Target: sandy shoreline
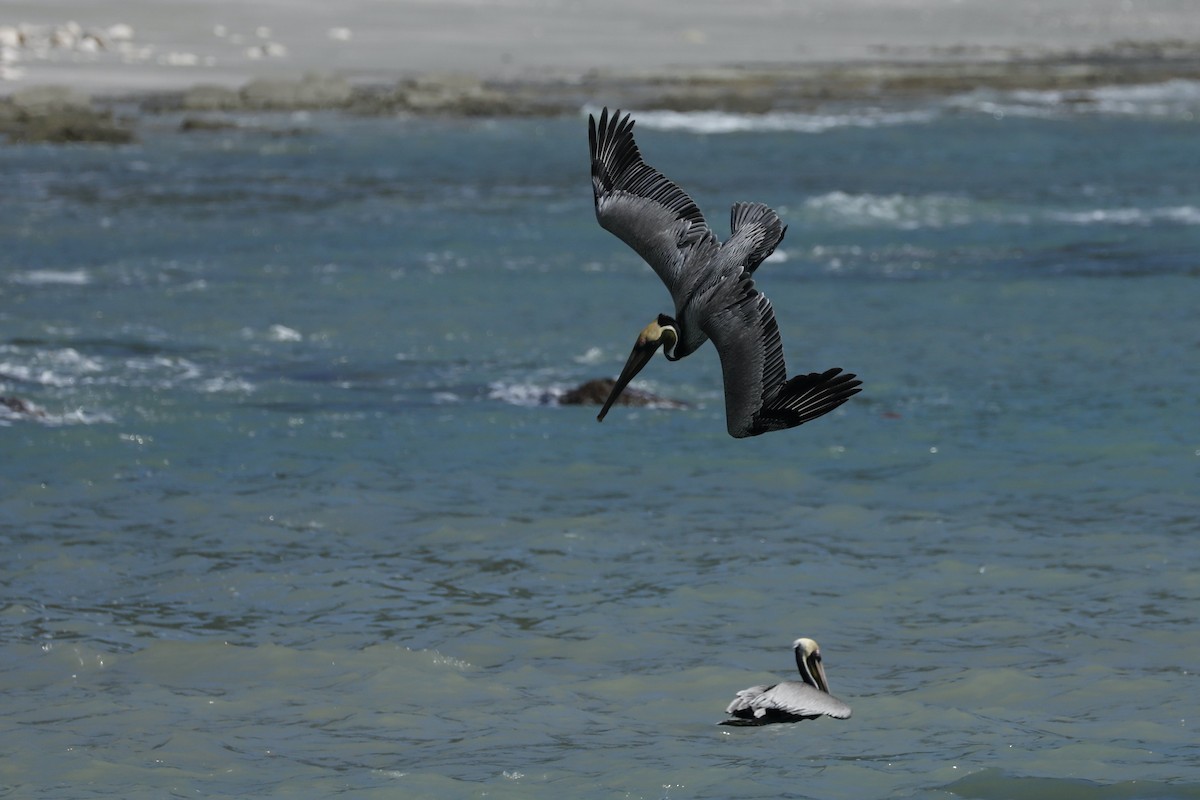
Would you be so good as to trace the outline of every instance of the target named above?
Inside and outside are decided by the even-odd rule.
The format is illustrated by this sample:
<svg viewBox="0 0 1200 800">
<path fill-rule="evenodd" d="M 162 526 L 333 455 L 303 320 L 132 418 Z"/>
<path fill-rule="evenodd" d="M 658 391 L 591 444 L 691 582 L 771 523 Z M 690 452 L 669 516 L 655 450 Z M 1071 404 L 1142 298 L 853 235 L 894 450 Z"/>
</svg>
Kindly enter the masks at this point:
<svg viewBox="0 0 1200 800">
<path fill-rule="evenodd" d="M 621 0 L 602 5 L 565 0 L 354 0 L 335 5 L 311 0 L 131 0 L 122 3 L 79 0 L 18 0 L 4 4 L 0 23 L 0 135 L 12 141 L 126 141 L 133 133 L 113 111 L 228 113 L 265 110 L 334 109 L 361 114 L 545 115 L 575 113 L 586 103 L 645 109 L 737 111 L 807 110 L 835 100 L 878 100 L 986 89 L 1084 90 L 1099 86 L 1200 79 L 1200 19 L 1191 0 L 947 0 L 752 0 L 734 5 L 720 0 L 670 0 L 658 4 Z"/>
<path fill-rule="evenodd" d="M 783 65 L 870 63 L 898 66 L 915 62 L 980 64 L 1068 58 L 1136 42 L 1200 48 L 1200 17 L 1192 0 L 826 0 L 750 0 L 732 4 L 722 0 L 615 0 L 597 5 L 570 0 L 348 0 L 334 4 L 307 0 L 123 0 L 8 0 L 0 10 L 0 94 L 44 83 L 64 85 L 92 95 L 179 90 L 204 83 L 236 88 L 255 78 L 295 77 L 310 72 L 340 76 L 352 83 L 385 83 L 424 73 L 461 73 L 495 81 L 575 79 L 597 72 L 622 76 L 700 71 L 751 63 Z"/>
</svg>

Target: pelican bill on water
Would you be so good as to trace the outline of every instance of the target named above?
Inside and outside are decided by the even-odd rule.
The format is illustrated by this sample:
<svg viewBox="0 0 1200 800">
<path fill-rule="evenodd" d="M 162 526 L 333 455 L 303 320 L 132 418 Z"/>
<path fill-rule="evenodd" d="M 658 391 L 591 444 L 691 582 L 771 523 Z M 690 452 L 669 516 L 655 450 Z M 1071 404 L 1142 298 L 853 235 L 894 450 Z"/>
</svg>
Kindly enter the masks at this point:
<svg viewBox="0 0 1200 800">
<path fill-rule="evenodd" d="M 750 726 L 777 723 L 790 723 L 825 716 L 841 719 L 851 718 L 851 707 L 830 694 L 818 644 L 810 638 L 799 638 L 792 644 L 801 681 L 786 681 L 772 685 L 758 685 L 739 691 L 725 711 L 733 717 L 718 724 L 733 726 Z"/>
<path fill-rule="evenodd" d="M 628 244 L 651 266 L 672 294 L 676 317 L 661 314 L 640 333 L 628 360 L 598 416 L 601 422 L 624 388 L 650 360 L 660 346 L 669 362 L 682 359 L 711 338 L 722 365 L 728 433 L 738 438 L 795 427 L 832 411 L 860 391 L 861 381 L 837 368 L 787 378 L 781 338 L 770 301 L 754 287 L 753 273 L 781 242 L 787 229 L 775 211 L 760 203 L 736 202 L 731 209 L 731 236 L 722 244 L 708 226 L 695 202 L 668 178 L 644 162 L 632 133 L 634 120 L 618 111 L 610 116 L 606 107 L 598 120 L 589 114 L 589 143 L 596 214 L 600 225 Z"/>
</svg>

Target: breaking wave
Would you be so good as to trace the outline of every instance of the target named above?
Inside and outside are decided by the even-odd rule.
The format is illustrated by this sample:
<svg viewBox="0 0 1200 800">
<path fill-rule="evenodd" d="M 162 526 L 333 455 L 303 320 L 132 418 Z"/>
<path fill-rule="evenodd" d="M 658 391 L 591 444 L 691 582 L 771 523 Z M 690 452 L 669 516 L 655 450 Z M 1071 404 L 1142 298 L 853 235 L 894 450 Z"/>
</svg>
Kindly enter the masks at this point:
<svg viewBox="0 0 1200 800">
<path fill-rule="evenodd" d="M 44 285 L 63 285 L 82 286 L 91 283 L 91 275 L 84 269 L 64 270 L 39 269 L 15 273 L 9 277 L 10 282 L 18 284 L 35 286 Z"/>
<path fill-rule="evenodd" d="M 915 196 L 901 195 L 852 194 L 841 191 L 835 191 L 809 198 L 804 204 L 805 213 L 833 224 L 869 227 L 890 227 L 902 229 L 935 228 L 968 224 L 979 217 L 981 209 L 968 198 L 942 194 Z"/>
<path fill-rule="evenodd" d="M 999 91 L 982 89 L 955 96 L 945 102 L 948 108 L 964 111 L 972 111 L 996 116 L 1043 117 L 1047 118 L 1083 114 L 1168 118 L 1192 120 L 1200 116 L 1200 81 L 1186 80 L 1172 80 L 1161 83 L 1120 86 L 1110 85 L 1084 89 Z"/>
<path fill-rule="evenodd" d="M 498 400 L 513 405 L 525 407 L 533 407 L 553 405 L 558 405 L 562 397 L 571 388 L 565 384 L 558 384 L 542 385 L 527 383 L 507 383 L 498 381 L 488 385 L 488 398 Z"/>
<path fill-rule="evenodd" d="M 836 113 L 810 113 L 782 111 L 754 114 L 714 111 L 683 112 L 655 110 L 641 111 L 636 114 L 637 124 L 643 128 L 667 131 L 681 131 L 703 134 L 721 134 L 751 132 L 778 132 L 821 133 L 832 129 L 852 127 L 867 128 L 925 123 L 931 121 L 937 114 L 935 109 L 889 110 L 877 108 L 863 108 Z"/>
<path fill-rule="evenodd" d="M 1200 81 L 1178 79 L 1155 84 L 1114 85 L 1064 90 L 1010 90 L 980 89 L 903 108 L 843 104 L 819 111 L 773 111 L 762 113 L 719 111 L 679 111 L 647 109 L 634 113 L 638 124 L 643 129 L 710 134 L 791 132 L 813 134 L 844 128 L 872 128 L 926 124 L 953 113 L 976 113 L 999 117 L 1008 116 L 1053 118 L 1082 114 L 1117 116 L 1138 116 L 1192 120 L 1200 117 Z M 584 113 L 599 113 L 599 108 L 584 107 Z"/>
<path fill-rule="evenodd" d="M 34 403 L 10 396 L 0 398 L 0 427 L 10 427 L 18 423 L 33 423 L 54 427 L 74 425 L 85 425 L 111 423 L 116 421 L 111 415 L 101 412 L 89 411 L 82 408 L 56 413 Z"/>
<path fill-rule="evenodd" d="M 936 229 L 981 223 L 1022 226 L 1038 223 L 1077 225 L 1147 226 L 1152 225 L 1200 225 L 1200 207 L 1189 205 L 1144 208 L 1130 207 L 1108 208 L 1017 208 L 964 196 L 944 194 L 913 195 L 893 194 L 888 195 L 860 194 L 835 191 L 808 198 L 803 205 L 804 215 L 830 226 L 862 228 L 889 228 L 901 230 Z"/>
<path fill-rule="evenodd" d="M 1144 209 L 1132 208 L 1093 209 L 1078 211 L 1055 211 L 1048 214 L 1049 219 L 1069 224 L 1080 225 L 1097 225 L 1142 226 L 1163 223 L 1172 223 L 1184 225 L 1200 225 L 1200 207 L 1187 205 Z"/>
</svg>

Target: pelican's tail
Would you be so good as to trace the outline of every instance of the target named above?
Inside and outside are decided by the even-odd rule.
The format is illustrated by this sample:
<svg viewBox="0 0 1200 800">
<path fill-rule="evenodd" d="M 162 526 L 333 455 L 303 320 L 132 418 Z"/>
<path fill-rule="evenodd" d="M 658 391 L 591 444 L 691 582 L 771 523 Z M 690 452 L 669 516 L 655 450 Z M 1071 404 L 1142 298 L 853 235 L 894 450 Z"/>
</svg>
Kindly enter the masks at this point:
<svg viewBox="0 0 1200 800">
<path fill-rule="evenodd" d="M 724 246 L 745 250 L 746 254 L 742 262 L 746 271 L 752 274 L 766 258 L 770 256 L 782 241 L 787 229 L 776 212 L 764 204 L 753 202 L 738 202 L 733 205 L 731 211 L 731 236 Z"/>
<path fill-rule="evenodd" d="M 723 726 L 761 726 L 767 724 L 767 721 L 762 718 L 748 717 L 750 718 L 734 717 L 716 724 Z"/>
<path fill-rule="evenodd" d="M 840 368 L 833 368 L 822 373 L 813 373 L 795 376 L 785 382 L 765 403 L 755 416 L 754 425 L 751 435 L 798 426 L 830 412 L 861 391 L 861 381 L 852 373 L 843 373 Z"/>
</svg>

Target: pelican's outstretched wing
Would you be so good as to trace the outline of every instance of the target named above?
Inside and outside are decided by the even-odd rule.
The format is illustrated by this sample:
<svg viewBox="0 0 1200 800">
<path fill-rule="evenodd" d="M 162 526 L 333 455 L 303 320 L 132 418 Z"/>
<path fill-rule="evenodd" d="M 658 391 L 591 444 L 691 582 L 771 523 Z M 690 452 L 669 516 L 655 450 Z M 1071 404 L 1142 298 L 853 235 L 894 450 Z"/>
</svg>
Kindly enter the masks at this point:
<svg viewBox="0 0 1200 800">
<path fill-rule="evenodd" d="M 860 391 L 861 382 L 852 373 L 843 373 L 839 368 L 787 378 L 781 338 L 770 301 L 756 289 L 747 271 L 736 282 L 720 290 L 726 299 L 716 304 L 717 309 L 706 315 L 700 325 L 718 351 L 722 367 L 728 432 L 735 437 L 740 438 L 796 426 L 828 413 Z"/>
<path fill-rule="evenodd" d="M 740 265 L 748 272 L 753 273 L 765 258 L 771 255 L 784 238 L 787 228 L 774 210 L 761 203 L 738 202 L 731 207 L 731 235 L 722 247 L 722 255 Z"/>
<path fill-rule="evenodd" d="M 643 161 L 632 134 L 634 123 L 628 114 L 621 118 L 619 110 L 610 117 L 605 107 L 598 122 L 589 114 L 589 138 L 592 180 L 597 218 L 601 226 L 614 234 L 641 255 L 660 277 L 676 300 L 684 296 L 695 279 L 687 275 L 687 266 L 695 254 L 710 255 L 719 245 L 695 202 L 672 181 Z M 707 258 L 692 262 L 707 264 Z"/>
<path fill-rule="evenodd" d="M 789 681 L 771 686 L 758 686 L 739 691 L 725 711 L 747 722 L 730 721 L 734 724 L 763 724 L 771 722 L 796 721 L 788 718 L 809 719 L 822 716 L 828 716 L 840 719 L 851 718 L 851 708 L 839 699 L 799 681 Z"/>
</svg>

